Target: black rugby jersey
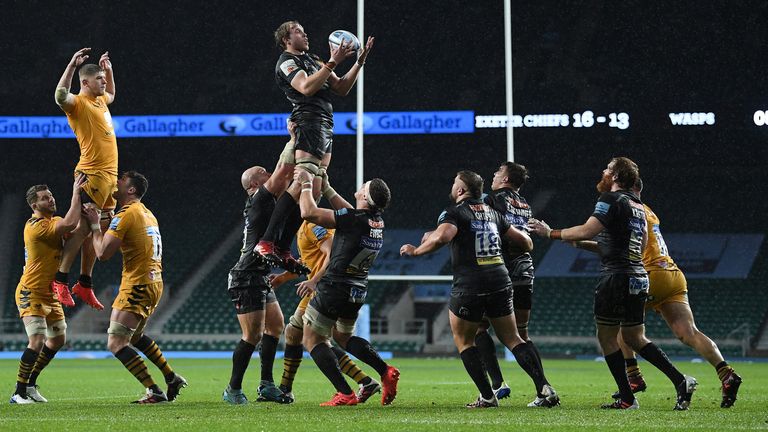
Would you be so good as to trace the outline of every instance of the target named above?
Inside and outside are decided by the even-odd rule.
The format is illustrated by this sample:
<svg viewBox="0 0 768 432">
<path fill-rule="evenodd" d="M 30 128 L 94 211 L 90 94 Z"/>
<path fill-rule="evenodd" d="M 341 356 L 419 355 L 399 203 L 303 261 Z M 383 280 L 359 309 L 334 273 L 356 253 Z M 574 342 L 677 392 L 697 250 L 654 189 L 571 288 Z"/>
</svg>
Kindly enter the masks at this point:
<svg viewBox="0 0 768 432">
<path fill-rule="evenodd" d="M 503 216 L 479 199 L 469 198 L 448 207 L 443 211 L 438 219 L 438 224 L 447 223 L 457 226 L 457 235 L 451 240 L 451 252 L 453 276 L 453 292 L 488 293 L 498 291 L 507 287 L 511 284 L 504 262 L 501 249 L 501 239 L 510 226 Z"/>
<path fill-rule="evenodd" d="M 309 76 L 319 71 L 323 66 L 317 57 L 309 54 L 295 55 L 284 51 L 278 59 L 275 69 L 275 78 L 279 87 L 284 93 L 293 106 L 291 120 L 300 123 L 306 120 L 325 120 L 333 123 L 333 107 L 330 99 L 331 90 L 327 80 L 323 85 L 313 96 L 306 96 L 292 87 L 290 83 L 298 72 L 303 71 Z"/>
<path fill-rule="evenodd" d="M 525 198 L 511 188 L 503 188 L 493 191 L 484 197 L 484 202 L 503 215 L 506 220 L 509 224 L 522 231 L 527 231 L 528 220 L 532 217 L 532 211 Z M 531 256 L 528 252 L 522 250 L 511 242 L 502 240 L 502 250 L 505 261 L 509 263 L 515 259 L 525 255 Z"/>
<path fill-rule="evenodd" d="M 262 185 L 255 193 L 247 198 L 243 214 L 244 220 L 243 243 L 239 260 L 231 270 L 234 272 L 246 271 L 251 272 L 269 272 L 269 267 L 264 264 L 261 260 L 257 260 L 253 250 L 256 245 L 263 235 L 267 228 L 269 221 L 274 209 L 276 200 L 272 194 Z"/>
<path fill-rule="evenodd" d="M 641 201 L 632 193 L 624 190 L 602 193 L 592 215 L 600 221 L 605 228 L 597 237 L 602 266 L 601 272 L 605 274 L 623 273 L 642 274 L 646 273 L 642 264 L 642 243 L 643 233 L 646 222 L 644 208 Z"/>
<path fill-rule="evenodd" d="M 338 282 L 366 288 L 368 283 L 368 272 L 383 245 L 384 222 L 380 212 L 344 208 L 335 212 L 336 231 L 333 240 L 330 261 L 324 279 L 334 282 Z"/>
</svg>

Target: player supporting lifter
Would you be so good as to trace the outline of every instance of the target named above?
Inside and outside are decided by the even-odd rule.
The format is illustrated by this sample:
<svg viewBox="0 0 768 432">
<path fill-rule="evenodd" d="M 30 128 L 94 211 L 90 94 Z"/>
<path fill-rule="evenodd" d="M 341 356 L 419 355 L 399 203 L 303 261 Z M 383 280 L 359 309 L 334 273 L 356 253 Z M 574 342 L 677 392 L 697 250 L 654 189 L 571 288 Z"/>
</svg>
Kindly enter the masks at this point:
<svg viewBox="0 0 768 432">
<path fill-rule="evenodd" d="M 17 379 L 16 389 L 10 399 L 10 404 L 28 404 L 48 401 L 39 393 L 36 381 L 38 376 L 53 358 L 66 341 L 66 322 L 61 304 L 54 296 L 50 287 L 58 267 L 63 246 L 63 238 L 79 223 L 81 210 L 80 189 L 85 180 L 84 176 L 78 176 L 73 186 L 70 208 L 64 218 L 53 215 L 56 211 L 56 202 L 47 185 L 34 185 L 27 190 L 26 199 L 33 212 L 32 217 L 26 223 L 24 228 L 25 262 L 23 273 L 15 294 L 16 304 L 27 334 L 29 342 L 21 357 Z"/>
<path fill-rule="evenodd" d="M 714 341 L 697 329 L 688 300 L 687 291 L 687 282 L 685 276 L 668 253 L 668 249 L 660 230 L 660 220 L 648 205 L 643 203 L 648 227 L 648 242 L 643 252 L 643 265 L 648 273 L 650 282 L 648 300 L 645 307 L 647 311 L 652 309 L 663 317 L 674 334 L 684 343 L 692 348 L 701 355 L 714 367 L 721 382 L 722 397 L 721 408 L 729 408 L 735 403 L 742 379 L 725 360 Z M 625 362 L 626 371 L 633 393 L 644 391 L 647 387 L 639 368 L 634 351 L 620 340 Z M 596 252 L 596 243 L 589 241 L 575 242 L 576 247 Z M 640 198 L 643 187 L 643 181 L 638 179 L 632 191 Z M 619 398 L 618 394 L 614 394 L 614 398 Z"/>
<path fill-rule="evenodd" d="M 86 209 L 86 218 L 92 232 L 94 249 L 99 260 L 109 260 L 119 249 L 123 258 L 123 270 L 119 292 L 113 303 L 108 332 L 108 348 L 125 367 L 146 389 L 146 396 L 132 403 L 151 404 L 174 401 L 182 388 L 187 386 L 187 381 L 180 375 L 174 372 L 155 341 L 143 332 L 147 321 L 157 307 L 163 292 L 162 271 L 162 240 L 157 221 L 153 214 L 141 201 L 148 188 L 148 182 L 145 176 L 135 171 L 128 171 L 122 175 L 118 181 L 115 197 L 122 207 L 112 220 L 106 233 L 102 234 L 99 223 L 99 211 L 92 207 Z M 167 385 L 167 392 L 163 392 L 151 377 L 143 360 L 129 344 L 138 349 L 161 370 Z"/>
<path fill-rule="evenodd" d="M 66 114 L 69 124 L 76 136 L 80 149 L 80 158 L 75 170 L 75 175 L 86 174 L 87 180 L 83 188 L 82 200 L 85 206 L 94 208 L 100 212 L 102 232 L 108 227 L 115 205 L 112 195 L 116 188 L 118 164 L 118 149 L 112 120 L 108 105 L 115 100 L 115 81 L 111 62 L 107 51 L 100 57 L 99 64 L 85 64 L 79 69 L 80 90 L 76 96 L 69 91 L 75 71 L 88 57 L 91 48 L 83 48 L 74 54 L 59 81 L 55 93 L 55 101 Z M 81 263 L 81 275 L 71 291 L 90 306 L 100 310 L 104 308 L 93 293 L 92 272 L 96 258 L 94 253 L 88 225 L 83 218 L 66 243 L 52 288 L 55 294 L 64 306 L 75 306 L 68 285 L 68 273 L 78 252 L 82 248 Z"/>
<path fill-rule="evenodd" d="M 298 283 L 296 293 L 302 298 L 290 320 L 285 330 L 286 338 L 284 360 L 284 368 L 280 388 L 290 399 L 294 400 L 292 389 L 294 379 L 302 360 L 303 354 L 302 340 L 303 336 L 303 318 L 306 308 L 316 291 L 317 285 L 324 275 L 330 261 L 331 247 L 335 230 L 325 228 L 310 222 L 304 221 L 297 234 L 297 243 L 302 261 L 308 265 L 311 270 L 307 280 Z M 375 380 L 370 377 L 352 361 L 346 353 L 336 345 L 332 349 L 337 358 L 341 371 L 354 380 L 359 386 L 357 397 L 359 403 L 364 403 L 374 394 L 381 390 L 381 385 Z M 271 281 L 274 288 L 299 277 L 296 273 L 285 272 L 274 276 Z"/>
<path fill-rule="evenodd" d="M 333 243 L 328 268 L 304 314 L 303 342 L 316 364 L 338 391 L 331 400 L 320 405 L 326 406 L 357 405 L 358 400 L 340 372 L 338 359 L 331 350 L 329 340 L 331 336 L 345 350 L 373 368 L 381 375 L 382 388 L 382 405 L 390 405 L 396 396 L 400 372 L 382 360 L 369 341 L 353 335 L 356 320 L 367 293 L 368 273 L 383 244 L 384 222 L 381 214 L 391 201 L 391 192 L 382 179 L 374 179 L 365 183 L 355 194 L 355 208 L 331 189 L 328 194 L 330 202 L 335 211 L 318 207 L 312 195 L 312 174 L 297 167 L 294 178 L 302 185 L 300 207 L 304 219 L 326 228 L 336 228 L 336 237 Z"/>
<path fill-rule="evenodd" d="M 373 45 L 375 38 L 369 37 L 364 48 L 360 50 L 357 61 L 347 73 L 340 77 L 333 72 L 336 66 L 355 54 L 349 43 L 344 43 L 334 49 L 331 45 L 331 59 L 324 63 L 316 56 L 308 53 L 309 47 L 308 35 L 297 21 L 289 21 L 280 25 L 274 34 L 276 44 L 283 50 L 275 66 L 275 77 L 277 84 L 293 107 L 289 120 L 296 122 L 296 141 L 294 153 L 296 166 L 315 176 L 323 176 L 331 161 L 333 134 L 333 109 L 331 101 L 331 93 L 343 96 L 347 95 L 355 83 Z M 278 199 L 269 226 L 255 249 L 271 263 L 288 269 L 297 268 L 308 274 L 308 269 L 297 267 L 290 251 L 290 246 L 297 231 L 302 222 L 298 205 L 300 185 L 294 184 Z M 275 174 L 283 177 L 288 169 L 287 164 L 285 168 Z M 284 152 L 280 159 L 290 156 Z M 320 191 L 316 186 L 315 195 Z"/>
<path fill-rule="evenodd" d="M 623 340 L 644 358 L 665 374 L 674 385 L 677 393 L 677 400 L 674 410 L 687 410 L 697 383 L 693 377 L 685 376 L 671 363 L 665 353 L 645 336 L 644 311 L 649 285 L 648 275 L 642 264 L 642 255 L 648 236 L 644 209 L 640 199 L 630 190 L 639 177 L 639 170 L 636 164 L 626 157 L 617 157 L 612 159 L 604 170 L 597 189 L 601 194 L 593 213 L 584 224 L 564 229 L 553 230 L 544 222 L 533 219 L 529 220 L 529 227 L 540 236 L 567 241 L 584 241 L 596 237 L 602 264 L 601 275 L 594 294 L 594 314 L 597 327 L 597 336 L 608 367 L 619 389 L 620 398 L 601 407 L 607 409 L 638 409 L 639 405 L 631 390 L 625 369 L 624 360 L 617 338 L 620 333 Z"/>
<path fill-rule="evenodd" d="M 532 251 L 532 241 L 527 234 L 510 225 L 503 216 L 482 201 L 483 178 L 471 171 L 465 170 L 457 173 L 452 186 L 450 196 L 453 203 L 442 212 L 438 219 L 438 226 L 434 231 L 424 236 L 421 245 L 417 247 L 410 244 L 402 245 L 400 255 L 418 256 L 430 253 L 450 243 L 454 278 L 449 307 L 449 318 L 455 344 L 468 374 L 480 392 L 476 401 L 467 404 L 467 408 L 483 408 L 498 407 L 498 400 L 489 382 L 480 353 L 475 344 L 475 335 L 484 316 L 488 318 L 501 342 L 513 352 L 518 363 L 526 372 L 534 383 L 538 397 L 543 398 L 542 407 L 553 407 L 559 404 L 559 397 L 553 388 L 548 384 L 542 368 L 533 350 L 518 334 L 514 315 L 512 285 L 502 257 L 501 246 L 502 239 L 515 244 L 522 251 Z"/>
</svg>

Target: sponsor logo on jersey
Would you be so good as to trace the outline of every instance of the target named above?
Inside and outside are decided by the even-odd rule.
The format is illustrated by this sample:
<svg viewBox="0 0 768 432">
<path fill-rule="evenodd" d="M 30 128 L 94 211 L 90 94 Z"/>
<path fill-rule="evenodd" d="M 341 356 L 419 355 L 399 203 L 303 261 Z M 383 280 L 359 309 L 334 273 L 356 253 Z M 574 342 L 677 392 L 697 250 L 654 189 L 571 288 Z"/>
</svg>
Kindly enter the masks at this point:
<svg viewBox="0 0 768 432">
<path fill-rule="evenodd" d="M 283 73 L 287 76 L 288 76 L 293 72 L 299 68 L 295 61 L 293 59 L 289 59 L 280 64 L 280 68 Z"/>
<path fill-rule="evenodd" d="M 594 213 L 606 215 L 604 214 L 607 214 L 610 208 L 610 204 L 603 202 L 597 202 L 596 206 L 595 207 Z"/>
</svg>

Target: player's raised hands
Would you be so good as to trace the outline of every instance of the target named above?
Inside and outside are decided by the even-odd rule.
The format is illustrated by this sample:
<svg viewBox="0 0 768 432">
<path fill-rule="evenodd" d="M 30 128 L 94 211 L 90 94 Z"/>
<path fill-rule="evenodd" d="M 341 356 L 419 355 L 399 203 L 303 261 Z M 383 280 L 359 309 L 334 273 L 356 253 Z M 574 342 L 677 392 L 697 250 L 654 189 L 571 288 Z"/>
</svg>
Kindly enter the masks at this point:
<svg viewBox="0 0 768 432">
<path fill-rule="evenodd" d="M 329 43 L 330 50 L 331 54 L 331 58 L 337 65 L 342 63 L 345 59 L 353 55 L 354 55 L 355 51 L 352 47 L 352 40 L 343 40 L 339 46 L 335 47 Z"/>
<path fill-rule="evenodd" d="M 109 56 L 109 52 L 107 51 L 100 57 L 99 62 L 100 67 L 104 70 L 107 71 L 112 69 L 112 65 Z"/>
<path fill-rule="evenodd" d="M 313 175 L 304 169 L 297 166 L 294 170 L 294 180 L 299 182 L 300 183 L 305 183 L 309 182 L 311 183 L 313 179 Z"/>
<path fill-rule="evenodd" d="M 361 49 L 358 57 L 357 62 L 360 66 L 364 65 L 369 54 L 373 46 L 374 42 L 374 37 L 368 36 L 364 49 Z"/>
<path fill-rule="evenodd" d="M 80 173 L 75 179 L 73 185 L 73 195 L 75 194 L 79 194 L 79 192 L 86 182 L 87 178 L 88 177 L 84 174 Z"/>
<path fill-rule="evenodd" d="M 70 61 L 70 65 L 74 65 L 74 66 L 78 67 L 86 61 L 89 57 L 88 53 L 91 51 L 91 48 L 82 48 L 75 53 Z"/>
<path fill-rule="evenodd" d="M 91 226 L 92 225 L 99 224 L 100 216 L 99 210 L 92 206 L 85 206 L 82 211 L 82 214 Z"/>
</svg>

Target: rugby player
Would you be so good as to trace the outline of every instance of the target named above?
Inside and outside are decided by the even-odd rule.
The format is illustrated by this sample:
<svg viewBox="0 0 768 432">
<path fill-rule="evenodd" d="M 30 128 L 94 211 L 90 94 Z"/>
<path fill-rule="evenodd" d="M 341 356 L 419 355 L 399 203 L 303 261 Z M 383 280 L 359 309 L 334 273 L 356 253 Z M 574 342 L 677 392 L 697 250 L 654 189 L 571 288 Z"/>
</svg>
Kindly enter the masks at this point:
<svg viewBox="0 0 768 432">
<path fill-rule="evenodd" d="M 457 173 L 452 186 L 450 196 L 453 203 L 439 215 L 437 228 L 427 236 L 418 248 L 408 243 L 400 248 L 400 255 L 418 256 L 430 253 L 450 243 L 454 278 L 449 306 L 449 317 L 455 343 L 467 371 L 481 393 L 474 402 L 467 404 L 467 408 L 483 408 L 498 407 L 498 400 L 488 380 L 480 352 L 475 343 L 475 336 L 483 317 L 487 317 L 501 342 L 513 352 L 518 363 L 533 380 L 537 395 L 543 401 L 537 406 L 552 407 L 559 404 L 559 397 L 553 388 L 548 384 L 535 351 L 518 334 L 513 307 L 512 284 L 502 256 L 502 240 L 514 244 L 517 250 L 524 252 L 532 250 L 532 241 L 528 235 L 508 223 L 504 216 L 482 201 L 483 180 L 479 175 L 471 171 L 464 170 Z"/>
<path fill-rule="evenodd" d="M 279 26 L 274 35 L 276 43 L 283 51 L 279 57 L 275 69 L 275 77 L 277 84 L 293 107 L 290 118 L 296 125 L 296 140 L 292 155 L 287 147 L 281 156 L 281 160 L 294 159 L 295 166 L 305 170 L 315 176 L 321 176 L 326 172 L 331 160 L 333 133 L 333 109 L 330 94 L 347 95 L 355 83 L 375 40 L 370 36 L 360 51 L 356 62 L 347 73 L 340 77 L 333 70 L 347 58 L 356 54 L 348 42 L 330 50 L 331 59 L 323 63 L 317 56 L 308 53 L 309 39 L 302 26 L 297 21 L 287 21 Z M 257 246 L 257 252 L 273 264 L 290 269 L 296 265 L 290 251 L 290 245 L 302 221 L 298 207 L 300 184 L 293 184 L 279 199 L 267 230 Z M 294 167 L 287 165 L 275 175 L 283 176 Z M 305 273 L 310 272 L 305 268 L 298 268 Z M 315 194 L 319 192 L 316 185 Z"/>
<path fill-rule="evenodd" d="M 67 325 L 61 304 L 54 296 L 50 287 L 59 264 L 65 236 L 76 227 L 80 219 L 81 207 L 80 190 L 85 181 L 85 176 L 79 175 L 74 182 L 70 207 L 64 218 L 54 215 L 57 209 L 55 200 L 47 185 L 34 185 L 27 190 L 26 199 L 33 213 L 24 226 L 25 264 L 21 279 L 16 289 L 15 298 L 20 317 L 23 321 L 29 342 L 20 359 L 16 388 L 10 399 L 10 404 L 26 404 L 48 401 L 39 392 L 36 382 L 38 376 L 65 343 Z"/>
<path fill-rule="evenodd" d="M 107 229 L 115 207 L 115 202 L 112 196 L 116 189 L 118 169 L 118 152 L 113 122 L 108 107 L 115 99 L 115 79 L 109 53 L 105 52 L 100 58 L 98 64 L 83 64 L 92 48 L 83 48 L 73 55 L 58 83 L 55 93 L 55 101 L 67 116 L 68 122 L 75 134 L 80 148 L 80 158 L 75 170 L 75 176 L 86 174 L 82 200 L 86 207 L 94 207 L 100 214 L 102 232 Z M 74 307 L 74 301 L 68 287 L 68 273 L 77 253 L 81 248 L 81 273 L 77 283 L 72 287 L 72 292 L 90 306 L 99 310 L 104 308 L 94 294 L 92 283 L 92 273 L 96 258 L 94 252 L 88 225 L 82 218 L 81 223 L 66 242 L 52 288 L 54 293 L 64 306 Z M 76 96 L 69 91 L 75 70 L 82 65 L 79 71 L 80 91 Z"/>
<path fill-rule="evenodd" d="M 537 234 L 546 238 L 576 241 L 590 240 L 597 236 L 597 243 L 602 263 L 601 277 L 595 290 L 594 313 L 597 329 L 597 336 L 609 369 L 619 389 L 619 398 L 601 407 L 608 409 L 639 409 L 639 404 L 632 391 L 625 370 L 624 359 L 617 338 L 619 334 L 626 343 L 668 377 L 678 393 L 674 410 L 687 410 L 697 383 L 693 377 L 685 376 L 677 370 L 662 350 L 645 337 L 644 310 L 648 294 L 649 282 L 647 273 L 642 264 L 642 256 L 648 237 L 645 212 L 641 200 L 630 190 L 639 177 L 639 170 L 636 164 L 625 156 L 611 159 L 596 188 L 601 195 L 590 218 L 582 225 L 564 229 L 551 229 L 545 222 L 533 219 L 529 220 L 529 227 Z"/>
<path fill-rule="evenodd" d="M 162 239 L 156 218 L 141 201 L 148 188 L 148 182 L 145 176 L 135 171 L 127 171 L 119 178 L 114 198 L 121 204 L 121 208 L 112 220 L 106 233 L 101 232 L 99 211 L 93 207 L 85 208 L 85 218 L 92 232 L 94 249 L 97 258 L 102 261 L 110 259 L 119 249 L 123 258 L 123 272 L 118 294 L 112 305 L 108 335 L 108 348 L 125 367 L 146 389 L 146 395 L 132 403 L 151 404 L 174 401 L 182 388 L 187 386 L 187 381 L 173 370 L 155 341 L 143 332 L 147 321 L 157 307 L 163 292 L 162 269 Z M 167 391 L 163 392 L 150 375 L 144 362 L 136 350 L 128 344 L 138 349 L 161 370 L 167 385 Z"/>
<path fill-rule="evenodd" d="M 334 386 L 337 392 L 331 400 L 320 405 L 326 406 L 357 405 L 359 399 L 347 383 L 341 373 L 338 360 L 331 349 L 329 341 L 331 337 L 345 350 L 376 370 L 381 375 L 382 395 L 381 403 L 388 406 L 395 400 L 400 371 L 384 362 L 369 341 L 353 335 L 358 312 L 364 302 L 367 293 L 368 273 L 383 244 L 384 223 L 381 214 L 391 201 L 390 189 L 382 179 L 374 179 L 365 183 L 355 194 L 355 208 L 331 189 L 327 195 L 334 210 L 318 208 L 313 194 L 312 174 L 298 167 L 295 171 L 295 180 L 301 184 L 300 210 L 302 218 L 323 227 L 336 229 L 327 271 L 317 285 L 316 293 L 307 306 L 304 316 L 304 327 L 303 342 L 316 364 Z"/>
</svg>

